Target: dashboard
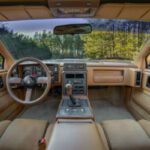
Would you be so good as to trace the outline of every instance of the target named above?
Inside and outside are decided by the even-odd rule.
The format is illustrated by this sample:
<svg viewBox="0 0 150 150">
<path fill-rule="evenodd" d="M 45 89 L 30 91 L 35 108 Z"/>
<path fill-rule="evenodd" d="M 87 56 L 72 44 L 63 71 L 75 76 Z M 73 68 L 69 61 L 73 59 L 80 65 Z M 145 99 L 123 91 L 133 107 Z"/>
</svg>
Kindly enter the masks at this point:
<svg viewBox="0 0 150 150">
<path fill-rule="evenodd" d="M 18 77 L 18 76 L 22 78 L 23 78 L 28 75 L 29 75 L 36 78 L 39 77 L 45 77 L 46 75 L 45 71 L 43 69 L 40 65 L 33 63 L 22 63 L 24 64 L 20 64 L 17 69 L 16 67 L 13 71 L 11 76 L 14 77 Z M 59 81 L 60 71 L 59 67 L 61 67 L 57 64 L 46 64 L 48 68 L 51 75 L 52 81 L 51 80 L 52 84 L 57 84 Z"/>
<path fill-rule="evenodd" d="M 87 86 L 127 86 L 138 87 L 141 85 L 136 85 L 137 73 L 141 74 L 141 70 L 137 68 L 137 66 L 133 64 L 128 63 L 112 62 L 91 62 L 75 61 L 71 60 L 71 61 L 68 60 L 64 61 L 56 60 L 54 61 L 43 61 L 44 65 L 45 63 L 49 69 L 52 79 L 52 84 L 55 86 L 62 86 L 63 88 L 64 81 L 68 82 L 68 81 L 72 80 L 75 82 L 80 82 L 84 79 L 86 79 L 86 84 L 84 81 L 84 85 L 87 84 Z M 22 74 L 23 76 L 28 75 L 28 74 L 36 77 L 45 76 L 45 73 L 42 68 L 39 67 L 39 65 L 32 62 L 25 62 L 25 63 L 19 65 L 19 73 L 18 71 L 14 71 L 14 76 L 17 74 Z M 86 69 L 87 72 L 86 75 L 80 72 Z M 79 85 L 80 86 L 77 85 L 78 89 L 74 89 L 78 92 L 79 87 L 82 87 Z M 80 89 L 80 91 L 86 92 L 85 91 L 87 90 Z"/>
</svg>

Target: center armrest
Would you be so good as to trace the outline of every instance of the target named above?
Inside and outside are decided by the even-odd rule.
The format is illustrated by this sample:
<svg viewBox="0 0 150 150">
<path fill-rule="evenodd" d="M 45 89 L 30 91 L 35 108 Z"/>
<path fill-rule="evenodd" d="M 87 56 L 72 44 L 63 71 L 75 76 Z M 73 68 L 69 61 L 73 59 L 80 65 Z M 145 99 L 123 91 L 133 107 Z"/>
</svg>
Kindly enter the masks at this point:
<svg viewBox="0 0 150 150">
<path fill-rule="evenodd" d="M 50 140 L 48 144 L 47 150 L 53 150 L 51 149 L 58 150 L 106 150 L 107 145 L 106 147 L 103 140 L 103 139 L 98 131 L 96 124 L 91 120 L 58 120 L 54 127 L 53 132 L 51 136 Z"/>
</svg>

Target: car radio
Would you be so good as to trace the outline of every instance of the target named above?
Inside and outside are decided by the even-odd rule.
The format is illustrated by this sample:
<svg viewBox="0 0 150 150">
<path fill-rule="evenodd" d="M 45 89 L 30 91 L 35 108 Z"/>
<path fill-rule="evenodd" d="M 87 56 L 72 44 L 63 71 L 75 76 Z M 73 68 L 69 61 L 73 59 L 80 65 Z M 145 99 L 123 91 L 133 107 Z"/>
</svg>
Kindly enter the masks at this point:
<svg viewBox="0 0 150 150">
<path fill-rule="evenodd" d="M 65 85 L 69 83 L 70 84 L 72 84 L 73 89 L 72 91 L 73 95 L 79 95 L 77 94 L 83 95 L 87 95 L 87 75 L 86 64 L 82 63 L 66 63 L 65 65 L 64 63 L 63 74 L 63 94 L 66 95 L 66 92 Z"/>
</svg>

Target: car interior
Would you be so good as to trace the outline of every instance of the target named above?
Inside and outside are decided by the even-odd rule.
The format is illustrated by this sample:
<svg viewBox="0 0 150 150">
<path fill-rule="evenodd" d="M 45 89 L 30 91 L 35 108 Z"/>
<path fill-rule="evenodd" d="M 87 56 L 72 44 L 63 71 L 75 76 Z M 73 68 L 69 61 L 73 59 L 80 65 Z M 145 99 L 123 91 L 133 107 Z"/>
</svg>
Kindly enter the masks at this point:
<svg viewBox="0 0 150 150">
<path fill-rule="evenodd" d="M 0 150 L 150 150 L 150 0 L 0 0 Z"/>
</svg>

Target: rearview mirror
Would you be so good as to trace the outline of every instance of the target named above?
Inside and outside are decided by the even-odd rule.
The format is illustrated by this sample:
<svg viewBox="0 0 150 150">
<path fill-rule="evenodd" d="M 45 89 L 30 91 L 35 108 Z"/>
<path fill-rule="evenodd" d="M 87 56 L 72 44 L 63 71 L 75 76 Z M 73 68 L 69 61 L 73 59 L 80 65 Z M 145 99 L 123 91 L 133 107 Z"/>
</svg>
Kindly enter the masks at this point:
<svg viewBox="0 0 150 150">
<path fill-rule="evenodd" d="M 92 32 L 92 26 L 89 24 L 72 24 L 70 25 L 66 25 L 56 26 L 54 29 L 54 34 L 58 35 L 69 34 L 87 34 Z"/>
</svg>

